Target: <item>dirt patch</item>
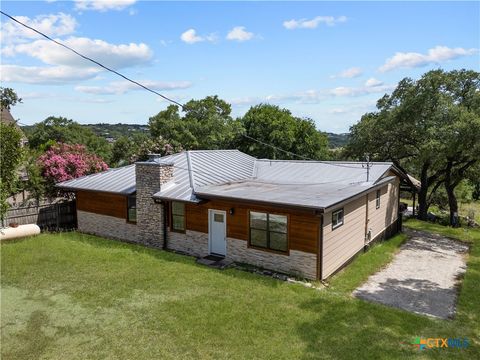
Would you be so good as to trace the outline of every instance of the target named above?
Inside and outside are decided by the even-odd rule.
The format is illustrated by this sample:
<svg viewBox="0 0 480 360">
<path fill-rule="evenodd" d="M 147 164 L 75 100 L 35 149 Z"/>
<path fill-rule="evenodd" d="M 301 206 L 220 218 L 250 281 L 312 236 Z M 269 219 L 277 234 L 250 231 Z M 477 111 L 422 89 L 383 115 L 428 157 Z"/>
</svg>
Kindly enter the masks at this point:
<svg viewBox="0 0 480 360">
<path fill-rule="evenodd" d="M 353 292 L 353 296 L 366 300 L 380 303 L 413 312 L 445 319 L 451 318 L 455 315 L 458 282 L 466 270 L 466 255 L 469 246 L 461 242 L 438 235 L 419 231 L 407 230 L 410 238 L 402 247 L 391 263 L 386 268 L 370 277 L 367 282 Z"/>
</svg>

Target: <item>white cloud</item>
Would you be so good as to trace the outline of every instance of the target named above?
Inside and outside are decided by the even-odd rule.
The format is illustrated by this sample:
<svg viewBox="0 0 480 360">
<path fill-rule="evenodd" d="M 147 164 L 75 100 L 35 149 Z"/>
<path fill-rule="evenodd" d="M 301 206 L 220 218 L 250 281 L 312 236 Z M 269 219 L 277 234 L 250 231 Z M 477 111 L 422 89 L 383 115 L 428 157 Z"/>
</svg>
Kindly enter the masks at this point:
<svg viewBox="0 0 480 360">
<path fill-rule="evenodd" d="M 365 87 L 374 87 L 383 85 L 383 82 L 372 77 L 373 78 L 369 78 L 365 83 Z"/>
<path fill-rule="evenodd" d="M 190 29 L 189 29 L 180 35 L 181 40 L 189 44 L 193 44 L 199 42 L 207 41 L 212 42 L 216 42 L 217 38 L 215 34 L 211 34 L 203 36 L 197 35 L 196 30 L 192 28 Z"/>
<path fill-rule="evenodd" d="M 78 86 L 74 89 L 84 93 L 102 95 L 123 94 L 130 91 L 134 90 L 138 90 L 142 89 L 139 86 L 128 81 L 115 81 L 106 86 Z M 184 89 L 188 88 L 192 86 L 191 82 L 186 81 L 170 82 L 166 82 L 146 80 L 138 80 L 139 83 L 154 90 L 161 91 Z"/>
<path fill-rule="evenodd" d="M 61 85 L 70 82 L 75 82 L 81 80 L 89 79 L 95 77 L 101 70 L 97 68 L 79 68 L 67 66 L 57 66 L 45 67 L 31 66 L 5 65 L 1 64 L 0 67 L 0 78 L 2 82 L 18 82 L 32 84 L 40 84 Z"/>
<path fill-rule="evenodd" d="M 233 40 L 241 42 L 251 40 L 254 36 L 255 35 L 251 32 L 246 31 L 245 27 L 243 26 L 237 26 L 228 32 L 228 33 L 226 37 L 227 40 Z"/>
<path fill-rule="evenodd" d="M 392 91 L 395 87 L 394 85 L 376 85 L 378 86 L 343 87 L 343 86 L 330 89 L 321 89 L 317 90 L 313 89 L 292 94 L 276 95 L 271 95 L 267 96 L 262 100 L 261 98 L 258 102 L 265 101 L 281 104 L 282 103 L 291 103 L 291 102 L 303 104 L 317 104 L 331 98 L 354 97 L 358 97 L 371 94 L 380 93 L 384 93 Z"/>
<path fill-rule="evenodd" d="M 32 27 L 49 36 L 61 36 L 68 35 L 74 32 L 78 24 L 76 20 L 70 15 L 62 13 L 57 14 L 39 15 L 32 19 L 26 16 L 15 16 L 15 19 Z M 30 39 L 37 39 L 42 37 L 34 32 L 10 20 L 2 23 L 0 39 L 2 44 L 18 43 Z"/>
<path fill-rule="evenodd" d="M 110 10 L 122 10 L 134 4 L 137 0 L 75 0 L 75 9 L 82 11 L 88 11 L 90 10 L 104 12 Z"/>
<path fill-rule="evenodd" d="M 361 96 L 376 93 L 384 93 L 392 90 L 396 87 L 392 85 L 384 85 L 376 84 L 378 85 L 368 86 L 367 85 L 359 87 L 337 87 L 329 91 L 330 94 L 336 97 L 350 97 Z"/>
<path fill-rule="evenodd" d="M 132 43 L 115 45 L 104 41 L 78 37 L 70 37 L 62 42 L 81 53 L 109 67 L 116 69 L 141 65 L 149 63 L 152 58 L 153 54 L 151 50 L 147 45 L 142 43 L 138 44 Z M 2 54 L 6 55 L 23 54 L 36 58 L 47 64 L 52 65 L 86 67 L 90 67 L 93 65 L 88 61 L 83 59 L 71 52 L 47 40 L 37 40 L 32 43 L 12 45 L 2 49 Z"/>
<path fill-rule="evenodd" d="M 451 48 L 444 46 L 437 46 L 428 50 L 427 54 L 411 52 L 406 53 L 402 52 L 398 52 L 392 57 L 386 60 L 385 64 L 380 67 L 378 71 L 383 72 L 390 71 L 399 68 L 406 68 L 421 67 L 430 64 L 435 64 L 465 56 L 470 56 L 476 54 L 479 50 L 474 48 L 469 49 L 459 48 Z"/>
<path fill-rule="evenodd" d="M 338 74 L 330 76 L 332 77 L 330 78 L 354 78 L 359 76 L 363 73 L 361 68 L 357 67 L 353 67 L 344 70 Z"/>
<path fill-rule="evenodd" d="M 294 19 L 283 22 L 283 26 L 287 29 L 290 30 L 302 28 L 305 29 L 312 29 L 317 28 L 320 24 L 324 24 L 328 26 L 333 26 L 339 23 L 347 22 L 347 16 L 332 17 L 334 16 L 318 16 L 312 19 L 307 19 L 303 18 L 298 20 Z"/>
</svg>

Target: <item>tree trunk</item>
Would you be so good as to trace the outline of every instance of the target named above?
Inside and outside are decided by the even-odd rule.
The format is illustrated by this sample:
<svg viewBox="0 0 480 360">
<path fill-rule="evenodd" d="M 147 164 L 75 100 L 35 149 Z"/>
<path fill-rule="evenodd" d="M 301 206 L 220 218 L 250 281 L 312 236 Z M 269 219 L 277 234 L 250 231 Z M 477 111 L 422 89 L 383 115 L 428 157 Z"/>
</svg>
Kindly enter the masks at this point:
<svg viewBox="0 0 480 360">
<path fill-rule="evenodd" d="M 449 159 L 447 163 L 445 174 L 445 188 L 447 193 L 449 205 L 449 211 L 450 215 L 449 220 L 451 227 L 459 227 L 460 225 L 458 215 L 458 204 L 456 196 L 454 191 L 460 182 L 464 177 L 465 171 L 475 164 L 477 160 L 471 160 L 466 162 L 462 164 L 460 168 L 454 168 L 454 163 L 452 159 Z"/>
<path fill-rule="evenodd" d="M 427 169 L 428 171 L 428 166 L 424 165 L 422 168 L 421 177 L 421 186 L 418 195 L 418 204 L 419 208 L 417 217 L 421 220 L 427 221 L 428 207 L 427 197 L 429 184 L 428 181 L 428 176 Z"/>
<path fill-rule="evenodd" d="M 447 193 L 448 199 L 450 216 L 449 219 L 450 225 L 453 227 L 459 227 L 460 225 L 458 219 L 458 204 L 457 199 L 455 195 L 454 189 L 455 187 L 450 185 L 450 186 L 445 183 L 445 188 Z"/>
</svg>

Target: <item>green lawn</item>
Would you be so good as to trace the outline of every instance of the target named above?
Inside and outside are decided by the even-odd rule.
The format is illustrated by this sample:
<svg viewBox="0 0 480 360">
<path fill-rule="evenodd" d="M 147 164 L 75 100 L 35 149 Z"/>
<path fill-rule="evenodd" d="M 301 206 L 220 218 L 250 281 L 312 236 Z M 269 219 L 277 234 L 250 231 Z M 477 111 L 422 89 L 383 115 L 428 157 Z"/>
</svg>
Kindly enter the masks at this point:
<svg viewBox="0 0 480 360">
<path fill-rule="evenodd" d="M 459 210 L 459 215 L 464 217 L 469 216 L 473 213 L 475 221 L 480 224 L 480 201 L 472 201 L 467 203 L 458 202 Z M 442 211 L 439 207 L 435 205 L 431 205 L 429 208 L 429 212 L 431 212 L 438 216 L 442 216 L 448 221 L 449 214 L 447 210 Z M 409 199 L 401 198 L 401 202 L 409 204 L 407 206 L 413 206 L 413 200 Z M 415 205 L 418 206 L 418 199 Z"/>
<path fill-rule="evenodd" d="M 328 288 L 320 291 L 233 269 L 220 271 L 197 265 L 192 258 L 77 233 L 49 234 L 1 245 L 1 351 L 2 359 L 217 359 L 331 359 L 462 358 L 467 359 L 480 358 L 479 325 L 480 299 L 480 232 L 463 233 L 456 230 L 449 235 L 464 237 L 472 244 L 469 266 L 461 292 L 457 318 L 452 321 L 437 320 L 354 299 L 349 293 L 372 273 L 388 263 L 404 239 L 403 234 L 377 246 L 359 257 L 343 271 L 333 278 Z M 429 337 L 467 337 L 472 345 L 467 350 L 449 349 L 418 350 L 409 344 L 416 336 Z M 424 227 L 428 226 L 412 220 L 407 226 Z"/>
</svg>

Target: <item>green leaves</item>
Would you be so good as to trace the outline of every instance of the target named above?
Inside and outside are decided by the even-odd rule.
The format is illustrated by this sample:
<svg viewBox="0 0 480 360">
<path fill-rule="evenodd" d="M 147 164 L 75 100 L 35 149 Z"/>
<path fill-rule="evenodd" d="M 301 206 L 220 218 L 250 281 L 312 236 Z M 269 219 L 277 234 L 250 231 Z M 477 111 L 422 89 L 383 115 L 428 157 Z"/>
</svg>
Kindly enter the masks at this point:
<svg viewBox="0 0 480 360">
<path fill-rule="evenodd" d="M 16 128 L 14 124 L 5 124 L 0 122 L 0 204 L 0 218 L 3 218 L 8 208 L 7 199 L 11 196 L 15 189 L 18 176 L 17 171 L 19 165 L 22 158 L 23 153 L 20 143 L 21 145 L 22 133 Z"/>
<path fill-rule="evenodd" d="M 240 120 L 245 130 L 246 135 L 279 148 L 308 158 L 317 159 L 324 159 L 328 158 L 328 141 L 327 136 L 316 129 L 313 120 L 294 117 L 289 110 L 273 105 L 265 104 L 261 104 L 252 107 Z M 241 140 L 240 145 L 241 150 L 260 158 L 283 159 L 299 159 L 299 158 L 281 151 L 246 138 Z"/>
</svg>

